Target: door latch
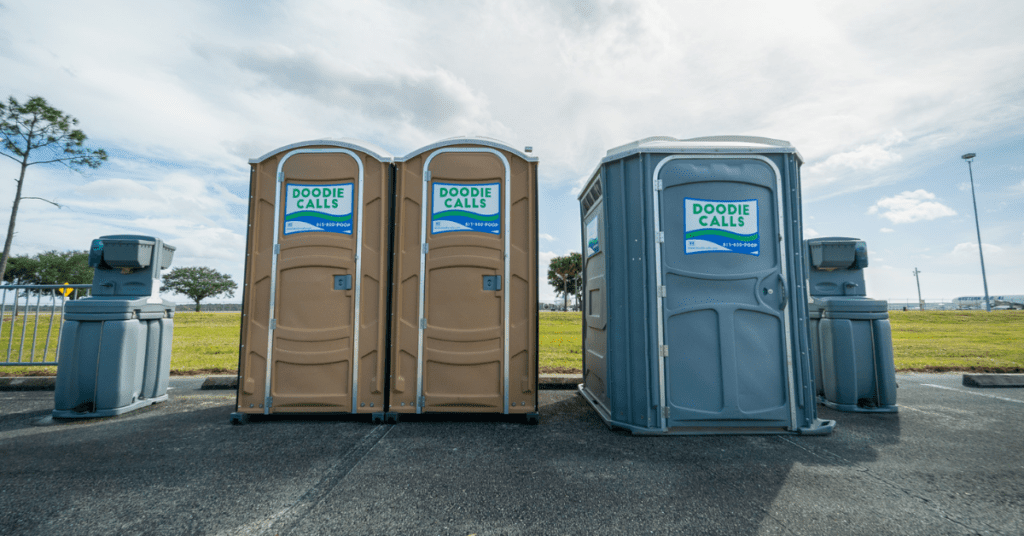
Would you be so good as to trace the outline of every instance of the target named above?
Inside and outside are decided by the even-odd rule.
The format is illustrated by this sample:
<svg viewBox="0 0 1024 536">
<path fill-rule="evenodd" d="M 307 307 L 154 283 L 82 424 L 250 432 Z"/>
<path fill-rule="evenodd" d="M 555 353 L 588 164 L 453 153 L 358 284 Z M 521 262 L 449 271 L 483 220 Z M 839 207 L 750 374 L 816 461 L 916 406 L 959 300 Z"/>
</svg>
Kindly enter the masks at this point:
<svg viewBox="0 0 1024 536">
<path fill-rule="evenodd" d="M 483 283 L 482 288 L 486 291 L 499 291 L 502 289 L 501 276 L 497 275 L 484 275 L 483 278 Z"/>
<path fill-rule="evenodd" d="M 352 274 L 346 275 L 334 275 L 334 290 L 352 290 Z"/>
</svg>

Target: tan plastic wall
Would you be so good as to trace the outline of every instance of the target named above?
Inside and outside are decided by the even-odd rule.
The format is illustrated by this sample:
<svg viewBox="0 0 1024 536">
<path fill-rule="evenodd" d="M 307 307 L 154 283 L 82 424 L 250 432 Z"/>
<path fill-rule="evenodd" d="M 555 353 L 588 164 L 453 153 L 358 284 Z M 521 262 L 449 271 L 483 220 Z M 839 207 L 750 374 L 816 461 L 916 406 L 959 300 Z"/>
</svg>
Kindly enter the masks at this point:
<svg viewBox="0 0 1024 536">
<path fill-rule="evenodd" d="M 424 301 L 423 380 L 424 412 L 504 412 L 504 329 L 505 299 L 509 300 L 509 413 L 537 412 L 537 165 L 510 152 L 497 149 L 509 163 L 511 180 L 511 221 L 508 229 L 503 222 L 500 236 L 476 232 L 431 233 L 428 228 Z M 419 345 L 419 300 L 422 208 L 426 202 L 429 211 L 434 181 L 470 186 L 501 182 L 501 214 L 505 215 L 505 167 L 498 155 L 482 152 L 436 154 L 430 161 L 431 181 L 423 200 L 423 173 L 425 163 L 438 148 L 433 148 L 397 164 L 393 304 L 389 412 L 416 413 Z M 502 277 L 502 291 L 483 291 L 482 280 L 484 275 Z M 505 233 L 511 231 L 509 284 L 505 286 Z M 461 144 L 452 147 L 475 148 L 474 144 Z"/>
<path fill-rule="evenodd" d="M 351 148 L 364 164 L 363 199 L 358 198 L 358 165 L 351 156 L 340 153 L 295 154 L 284 161 L 284 185 L 276 183 L 278 164 L 294 147 L 252 165 L 239 371 L 238 412 L 264 414 L 266 370 L 274 237 L 275 188 L 289 184 L 316 185 L 353 182 L 353 234 L 310 232 L 283 235 L 285 195 L 282 189 L 279 212 L 280 226 L 274 314 L 277 323 L 272 352 L 270 413 L 351 412 L 366 413 L 382 411 L 386 384 L 384 368 L 389 224 L 388 204 L 389 164 Z M 353 338 L 355 333 L 356 253 L 361 264 L 361 288 L 357 407 L 352 407 Z M 334 275 L 353 274 L 352 290 L 334 290 Z M 357 253 L 358 216 L 362 210 L 363 250 Z M 299 149 L 316 148 L 334 150 L 338 147 L 310 145 Z"/>
</svg>

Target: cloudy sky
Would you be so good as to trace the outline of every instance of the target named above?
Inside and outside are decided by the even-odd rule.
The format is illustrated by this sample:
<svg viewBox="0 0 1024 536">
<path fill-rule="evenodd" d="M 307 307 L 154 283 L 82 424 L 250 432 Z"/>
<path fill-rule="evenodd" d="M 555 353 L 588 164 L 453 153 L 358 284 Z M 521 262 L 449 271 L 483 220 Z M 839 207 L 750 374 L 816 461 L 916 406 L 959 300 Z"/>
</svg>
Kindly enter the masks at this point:
<svg viewBox="0 0 1024 536">
<path fill-rule="evenodd" d="M 540 248 L 543 259 L 580 249 L 577 194 L 581 182 L 608 148 L 648 136 L 758 135 L 789 140 L 802 152 L 805 236 L 854 236 L 868 241 L 868 294 L 897 301 L 917 299 L 913 268 L 921 269 L 921 292 L 929 301 L 983 293 L 967 165 L 959 156 L 975 151 L 974 174 L 990 293 L 1024 295 L 1024 3 L 1010 0 L 958 2 L 634 2 L 630 1 L 446 2 L 49 2 L 0 0 L 0 98 L 39 96 L 79 119 L 92 144 L 111 153 L 108 164 L 82 174 L 57 168 L 33 167 L 24 194 L 58 200 L 64 209 L 29 199 L 21 205 L 13 253 L 30 254 L 49 249 L 85 249 L 93 237 L 116 233 L 155 234 L 177 247 L 175 266 L 208 265 L 243 280 L 248 160 L 292 142 L 328 137 L 362 138 L 401 156 L 436 140 L 458 135 L 485 135 L 519 147 L 530 145 L 540 160 Z M 15 182 L 0 179 L 0 222 L 8 220 Z M 0 177 L 17 178 L 17 165 L 0 158 Z M 541 301 L 555 301 L 553 290 L 543 288 Z"/>
</svg>

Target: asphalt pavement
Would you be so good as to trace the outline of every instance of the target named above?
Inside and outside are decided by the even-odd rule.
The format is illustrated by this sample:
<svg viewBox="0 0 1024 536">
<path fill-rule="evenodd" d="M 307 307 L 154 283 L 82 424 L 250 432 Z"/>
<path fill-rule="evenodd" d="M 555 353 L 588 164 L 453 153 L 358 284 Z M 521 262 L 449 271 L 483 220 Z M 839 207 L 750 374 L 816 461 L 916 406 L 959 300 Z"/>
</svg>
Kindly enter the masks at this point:
<svg viewBox="0 0 1024 536">
<path fill-rule="evenodd" d="M 541 424 L 534 426 L 495 417 L 436 416 L 405 419 L 396 425 L 372 425 L 367 417 L 281 418 L 235 426 L 228 423 L 235 397 L 232 391 L 200 390 L 204 378 L 171 378 L 171 400 L 120 417 L 59 423 L 47 418 L 53 407 L 53 391 L 0 391 L 0 534 L 728 534 L 859 535 L 1024 534 L 1024 389 L 965 388 L 960 374 L 898 374 L 899 414 L 850 414 L 819 407 L 820 417 L 839 421 L 831 436 L 703 436 L 637 437 L 607 429 L 587 403 L 572 390 L 541 390 Z"/>
</svg>

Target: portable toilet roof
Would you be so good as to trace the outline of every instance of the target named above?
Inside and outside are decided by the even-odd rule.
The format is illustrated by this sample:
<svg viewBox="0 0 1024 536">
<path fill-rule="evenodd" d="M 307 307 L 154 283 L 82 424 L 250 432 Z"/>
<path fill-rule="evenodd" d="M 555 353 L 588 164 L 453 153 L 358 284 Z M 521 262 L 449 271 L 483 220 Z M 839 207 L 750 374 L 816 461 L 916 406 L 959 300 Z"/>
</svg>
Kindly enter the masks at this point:
<svg viewBox="0 0 1024 536">
<path fill-rule="evenodd" d="M 493 138 L 482 136 L 458 136 L 438 141 L 415 150 L 402 157 L 394 159 L 397 162 L 404 162 L 428 151 L 439 148 L 458 145 L 469 145 L 484 146 L 502 150 L 509 152 L 529 162 L 538 162 L 538 158 L 523 151 L 515 148 L 502 141 Z"/>
<path fill-rule="evenodd" d="M 718 135 L 685 139 L 680 139 L 668 136 L 655 136 L 645 138 L 616 147 L 608 150 L 602 163 L 622 158 L 637 153 L 647 152 L 670 153 L 706 152 L 727 154 L 732 153 L 796 153 L 802 164 L 803 159 L 789 141 L 755 136 Z"/>
<path fill-rule="evenodd" d="M 386 150 L 372 143 L 354 139 L 346 138 L 337 139 L 329 138 L 318 139 L 298 142 L 277 148 L 257 158 L 253 158 L 249 160 L 249 164 L 257 164 L 291 149 L 296 149 L 314 146 L 332 146 L 342 148 L 358 150 L 371 156 L 382 162 L 390 162 L 394 161 L 394 157 Z"/>
</svg>

